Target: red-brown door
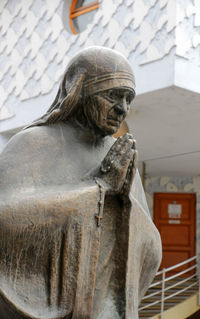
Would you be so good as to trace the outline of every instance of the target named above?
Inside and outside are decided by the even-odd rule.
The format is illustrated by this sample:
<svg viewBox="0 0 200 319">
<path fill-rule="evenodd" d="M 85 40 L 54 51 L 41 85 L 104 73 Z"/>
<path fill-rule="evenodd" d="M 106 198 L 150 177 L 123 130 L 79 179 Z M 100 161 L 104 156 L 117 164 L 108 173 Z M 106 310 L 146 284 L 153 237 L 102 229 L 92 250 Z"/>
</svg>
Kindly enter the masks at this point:
<svg viewBox="0 0 200 319">
<path fill-rule="evenodd" d="M 154 193 L 154 220 L 155 224 L 159 231 L 161 235 L 163 251 L 163 256 L 161 265 L 161 269 L 163 268 L 167 268 L 183 261 L 195 255 L 195 236 L 196 230 L 195 223 L 196 207 L 195 209 L 196 196 L 195 194 L 175 193 Z M 187 265 L 180 268 L 172 272 L 178 272 L 188 267 Z"/>
</svg>

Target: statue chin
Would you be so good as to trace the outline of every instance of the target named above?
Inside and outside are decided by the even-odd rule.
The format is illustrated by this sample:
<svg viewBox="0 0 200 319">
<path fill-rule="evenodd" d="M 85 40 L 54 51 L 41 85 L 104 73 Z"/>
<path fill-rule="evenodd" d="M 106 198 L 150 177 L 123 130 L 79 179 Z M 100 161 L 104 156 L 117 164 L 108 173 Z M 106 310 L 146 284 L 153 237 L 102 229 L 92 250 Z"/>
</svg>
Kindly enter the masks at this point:
<svg viewBox="0 0 200 319">
<path fill-rule="evenodd" d="M 0 319 L 41 319 L 86 318 L 90 319 L 127 318 L 138 319 L 138 307 L 140 300 L 151 282 L 159 266 L 161 258 L 161 245 L 159 233 L 153 224 L 146 204 L 145 197 L 137 169 L 137 153 L 132 135 L 126 134 L 116 140 L 111 135 L 117 132 L 118 126 L 113 123 L 94 130 L 90 129 L 85 117 L 84 106 L 79 103 L 84 94 L 84 100 L 106 89 L 127 88 L 134 92 L 134 77 L 128 61 L 120 54 L 107 48 L 91 47 L 79 53 L 69 64 L 61 82 L 59 90 L 54 102 L 46 113 L 12 138 L 0 156 L 0 275 Z M 99 134 L 100 143 L 96 144 L 86 137 L 88 132 L 94 136 Z M 81 124 L 77 125 L 78 114 Z"/>
</svg>

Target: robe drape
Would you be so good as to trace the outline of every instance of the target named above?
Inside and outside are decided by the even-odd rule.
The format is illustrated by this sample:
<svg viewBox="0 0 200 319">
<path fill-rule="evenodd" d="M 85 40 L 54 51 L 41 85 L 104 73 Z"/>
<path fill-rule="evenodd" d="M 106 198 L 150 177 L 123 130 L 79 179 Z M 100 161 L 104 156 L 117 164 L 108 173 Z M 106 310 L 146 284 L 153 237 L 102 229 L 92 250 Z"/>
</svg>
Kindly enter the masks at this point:
<svg viewBox="0 0 200 319">
<path fill-rule="evenodd" d="M 1 319 L 66 319 L 70 318 L 77 319 L 87 318 L 96 319 L 138 319 L 138 305 L 140 300 L 154 276 L 160 263 L 160 237 L 147 211 L 146 204 L 141 198 L 141 188 L 138 175 L 136 173 L 130 197 L 131 203 L 131 208 L 126 207 L 118 196 L 104 196 L 103 208 L 103 218 L 99 228 L 95 217 L 99 212 L 100 190 L 94 179 L 78 180 L 75 172 L 83 161 L 85 155 L 89 150 L 91 159 L 82 166 L 82 176 L 88 171 L 88 167 L 93 168 L 93 164 L 99 165 L 113 142 L 109 139 L 98 149 L 93 147 L 94 157 L 92 151 L 82 145 L 72 128 L 68 129 L 68 141 L 61 126 L 54 128 L 33 128 L 13 139 L 3 153 L 0 162 L 2 181 L 0 185 L 1 192 L 0 203 L 0 309 Z M 68 172 L 69 167 L 79 158 L 79 151 L 83 154 L 73 172 Z M 76 142 L 76 147 L 71 154 L 69 145 L 72 140 Z M 53 165 L 59 157 L 58 167 L 52 172 Z M 55 151 L 50 154 L 47 149 L 53 147 Z M 10 160 L 10 154 L 14 154 L 14 159 Z M 57 175 L 57 183 L 52 182 Z M 11 170 L 6 174 L 6 168 Z M 38 143 L 38 131 L 40 138 Z"/>
</svg>

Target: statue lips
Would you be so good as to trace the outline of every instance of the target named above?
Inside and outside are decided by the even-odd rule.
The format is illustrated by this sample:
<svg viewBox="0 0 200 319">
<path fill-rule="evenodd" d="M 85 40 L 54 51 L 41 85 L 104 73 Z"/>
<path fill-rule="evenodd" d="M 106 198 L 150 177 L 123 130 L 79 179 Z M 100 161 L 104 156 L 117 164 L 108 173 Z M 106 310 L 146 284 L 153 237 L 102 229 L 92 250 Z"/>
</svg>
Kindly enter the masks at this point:
<svg viewBox="0 0 200 319">
<path fill-rule="evenodd" d="M 118 128 L 120 126 L 122 121 L 121 121 L 118 119 L 113 118 L 109 117 L 108 119 L 107 117 L 107 123 Z"/>
<path fill-rule="evenodd" d="M 107 121 L 112 124 L 116 125 L 117 123 L 118 126 L 121 125 L 122 122 L 124 118 L 125 117 L 121 116 L 116 118 L 111 116 L 109 116 L 108 118 L 107 116 Z"/>
</svg>

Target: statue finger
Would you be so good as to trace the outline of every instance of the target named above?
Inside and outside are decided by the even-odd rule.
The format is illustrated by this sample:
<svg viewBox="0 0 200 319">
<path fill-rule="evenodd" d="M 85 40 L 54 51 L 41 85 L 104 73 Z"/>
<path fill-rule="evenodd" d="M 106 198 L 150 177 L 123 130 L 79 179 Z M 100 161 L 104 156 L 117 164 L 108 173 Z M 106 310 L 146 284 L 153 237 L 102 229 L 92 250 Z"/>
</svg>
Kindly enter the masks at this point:
<svg viewBox="0 0 200 319">
<path fill-rule="evenodd" d="M 124 142 L 122 137 L 119 137 L 114 143 L 108 152 L 104 159 L 105 161 L 109 160 L 116 155 L 116 151 L 117 153 L 121 148 Z"/>
<path fill-rule="evenodd" d="M 130 164 L 128 168 L 126 178 L 127 184 L 131 184 L 133 179 L 136 172 L 137 164 L 138 152 L 136 151 L 135 150 L 131 161 L 130 160 Z"/>
<path fill-rule="evenodd" d="M 102 173 L 106 173 L 110 171 L 112 167 L 117 167 L 123 157 L 127 157 L 126 156 L 127 151 L 132 149 L 133 143 L 133 138 L 131 134 L 125 134 L 125 135 L 118 138 L 113 145 L 102 162 L 100 169 Z"/>
<path fill-rule="evenodd" d="M 128 138 L 119 151 L 116 157 L 115 161 L 116 163 L 121 165 L 122 166 L 126 164 L 124 163 L 126 163 L 130 164 L 129 163 L 131 159 L 130 157 L 129 159 L 129 154 L 131 157 L 131 153 L 133 157 L 133 155 L 134 149 L 133 151 L 132 146 L 133 140 L 129 139 Z"/>
<path fill-rule="evenodd" d="M 117 160 L 118 156 L 119 158 L 123 152 L 124 146 L 126 149 L 126 145 L 128 142 L 129 146 L 131 142 L 130 142 L 131 140 L 125 136 L 121 136 L 123 137 L 119 137 L 115 142 L 105 157 L 102 163 L 103 166 L 107 166 L 109 165 L 111 161 L 113 161 Z"/>
<path fill-rule="evenodd" d="M 135 152 L 131 147 L 130 145 L 130 148 L 127 148 L 126 153 L 125 151 L 123 158 L 122 156 L 119 163 L 121 167 L 127 167 L 127 170 L 130 166 L 131 161 L 133 161 L 133 157 Z"/>
<path fill-rule="evenodd" d="M 136 149 L 136 141 L 137 140 L 133 139 L 133 145 L 132 147 L 135 151 Z"/>
<path fill-rule="evenodd" d="M 129 141 L 131 141 L 129 140 L 133 141 L 133 138 L 131 134 L 127 133 L 117 139 L 115 143 L 113 144 L 112 148 L 116 150 L 114 151 L 120 151 L 121 149 L 122 147 L 123 149 L 124 144 L 125 144 Z"/>
</svg>

